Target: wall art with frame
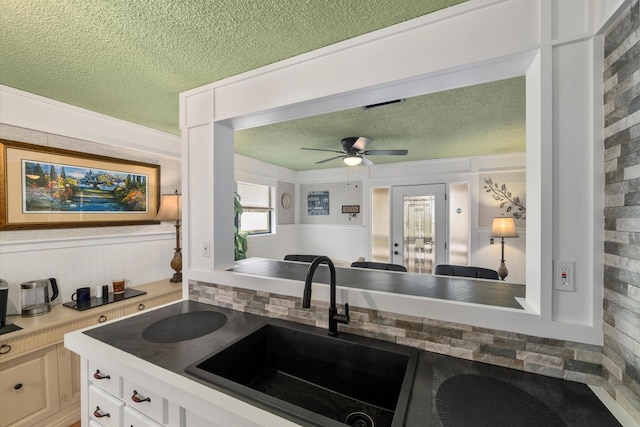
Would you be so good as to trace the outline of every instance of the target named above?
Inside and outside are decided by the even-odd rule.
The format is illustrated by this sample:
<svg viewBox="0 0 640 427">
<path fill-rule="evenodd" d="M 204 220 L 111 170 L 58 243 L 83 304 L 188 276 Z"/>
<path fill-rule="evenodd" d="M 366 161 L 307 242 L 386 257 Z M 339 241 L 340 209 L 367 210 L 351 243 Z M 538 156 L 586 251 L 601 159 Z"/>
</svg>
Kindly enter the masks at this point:
<svg viewBox="0 0 640 427">
<path fill-rule="evenodd" d="M 151 224 L 159 223 L 154 220 L 157 213 L 160 195 L 160 166 L 151 164 L 0 139 L 0 230 L 88 227 Z"/>
</svg>

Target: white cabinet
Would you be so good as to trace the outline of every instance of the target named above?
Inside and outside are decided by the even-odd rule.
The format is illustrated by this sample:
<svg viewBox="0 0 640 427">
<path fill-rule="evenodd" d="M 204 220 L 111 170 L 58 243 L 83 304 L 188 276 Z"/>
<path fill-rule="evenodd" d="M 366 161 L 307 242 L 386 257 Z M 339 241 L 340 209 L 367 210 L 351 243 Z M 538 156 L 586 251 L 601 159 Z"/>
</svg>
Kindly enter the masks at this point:
<svg viewBox="0 0 640 427">
<path fill-rule="evenodd" d="M 90 361 L 89 364 L 89 381 L 94 385 L 106 391 L 112 395 L 118 397 L 122 397 L 122 378 L 104 364 L 95 363 Z"/>
<path fill-rule="evenodd" d="M 202 385 L 182 376 L 136 358 L 123 362 L 123 355 L 119 350 L 93 339 L 82 333 L 74 333 L 67 336 L 67 344 L 73 349 L 75 343 L 79 343 L 87 351 L 77 350 L 82 356 L 81 365 L 87 373 L 82 392 L 82 425 L 89 425 L 92 421 L 103 427 L 111 426 L 130 427 L 146 426 L 163 427 L 228 427 L 232 426 L 245 427 L 291 427 L 299 425 L 216 390 Z M 115 383 L 103 382 L 92 377 L 96 370 L 108 374 Z M 110 387 L 118 392 L 118 397 L 109 393 L 103 387 Z M 85 358 L 92 355 L 101 360 L 98 362 Z M 121 387 L 108 384 L 117 384 L 121 377 Z"/>
<path fill-rule="evenodd" d="M 174 413 L 169 421 L 168 402 L 158 393 L 139 383 L 123 377 L 114 369 L 110 368 L 107 364 L 89 361 L 85 364 L 88 368 L 88 395 L 87 418 L 97 423 L 103 427 L 114 426 L 144 426 L 181 427 L 180 408 L 175 405 L 171 406 Z"/>
<path fill-rule="evenodd" d="M 101 389 L 90 384 L 89 389 L 89 407 L 90 417 L 96 422 L 105 427 L 115 426 L 119 427 L 123 425 L 123 420 L 124 402 Z"/>
<path fill-rule="evenodd" d="M 123 397 L 126 405 L 134 408 L 148 417 L 160 423 L 166 424 L 168 420 L 167 411 L 167 401 L 160 395 L 141 384 L 124 378 L 124 392 Z"/>
<path fill-rule="evenodd" d="M 124 426 L 131 427 L 162 427 L 162 424 L 160 424 L 147 417 L 143 414 L 132 408 L 128 406 L 125 406 L 124 413 Z"/>
<path fill-rule="evenodd" d="M 88 426 L 92 421 L 102 426 L 115 425 L 122 427 L 138 426 L 185 427 L 294 427 L 298 424 L 213 387 L 209 387 L 180 373 L 178 369 L 172 371 L 146 360 L 142 357 L 129 353 L 80 331 L 75 331 L 65 335 L 65 346 L 81 356 L 82 387 L 81 394 L 81 408 L 82 426 Z M 194 350 L 186 345 L 180 357 L 187 359 L 191 353 L 194 358 L 198 358 L 203 349 Z M 106 411 L 110 416 L 97 417 Z M 151 320 L 157 320 L 154 315 Z M 102 404 L 98 401 L 101 396 Z"/>
<path fill-rule="evenodd" d="M 221 424 L 215 423 L 211 420 L 208 420 L 193 413 L 186 410 L 185 417 L 185 426 L 192 427 L 226 427 Z"/>
</svg>

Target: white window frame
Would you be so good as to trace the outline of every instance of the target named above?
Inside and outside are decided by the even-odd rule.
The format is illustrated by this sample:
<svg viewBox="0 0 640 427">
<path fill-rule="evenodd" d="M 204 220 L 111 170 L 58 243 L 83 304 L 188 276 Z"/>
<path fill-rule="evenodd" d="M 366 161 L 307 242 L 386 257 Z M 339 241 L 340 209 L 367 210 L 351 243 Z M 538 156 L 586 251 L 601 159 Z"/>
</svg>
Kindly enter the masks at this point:
<svg viewBox="0 0 640 427">
<path fill-rule="evenodd" d="M 255 183 L 243 181 L 236 181 L 236 187 L 237 191 L 240 196 L 240 203 L 243 207 L 244 211 L 239 220 L 239 227 L 240 231 L 248 236 L 258 236 L 262 235 L 275 234 L 273 212 L 274 211 L 273 204 L 273 197 L 275 190 L 275 188 L 269 185 Z M 250 202 L 244 201 L 240 189 L 242 185 L 249 186 L 264 187 L 268 189 L 268 193 L 267 197 L 268 201 L 266 205 L 260 204 L 251 204 Z M 267 229 L 261 230 L 253 230 L 247 231 L 242 229 L 242 216 L 246 213 L 252 213 L 250 212 L 267 213 Z"/>
</svg>

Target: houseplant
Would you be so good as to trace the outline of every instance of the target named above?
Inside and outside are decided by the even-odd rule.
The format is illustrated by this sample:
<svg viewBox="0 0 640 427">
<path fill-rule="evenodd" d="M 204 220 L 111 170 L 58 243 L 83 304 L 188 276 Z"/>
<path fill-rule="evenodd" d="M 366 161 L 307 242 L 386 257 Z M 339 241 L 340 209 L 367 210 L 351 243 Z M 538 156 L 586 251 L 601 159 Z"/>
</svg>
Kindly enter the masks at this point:
<svg viewBox="0 0 640 427">
<path fill-rule="evenodd" d="M 245 233 L 241 233 L 239 227 L 240 222 L 240 218 L 243 212 L 243 208 L 240 202 L 240 196 L 236 191 L 234 194 L 234 260 L 241 260 L 246 258 L 247 244 L 247 238 Z"/>
</svg>

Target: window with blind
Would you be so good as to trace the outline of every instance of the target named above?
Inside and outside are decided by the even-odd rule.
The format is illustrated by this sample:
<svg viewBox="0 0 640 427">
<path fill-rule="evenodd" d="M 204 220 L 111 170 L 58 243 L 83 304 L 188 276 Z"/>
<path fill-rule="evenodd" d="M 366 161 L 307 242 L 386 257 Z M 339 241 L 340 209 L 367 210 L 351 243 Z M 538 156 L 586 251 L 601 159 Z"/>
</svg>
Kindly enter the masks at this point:
<svg viewBox="0 0 640 427">
<path fill-rule="evenodd" d="M 244 210 L 240 218 L 240 222 L 239 226 L 240 232 L 250 235 L 263 234 L 267 234 L 272 232 L 272 211 L 271 198 L 272 190 L 270 186 L 239 182 L 237 184 L 237 191 L 240 197 L 240 202 Z"/>
</svg>

